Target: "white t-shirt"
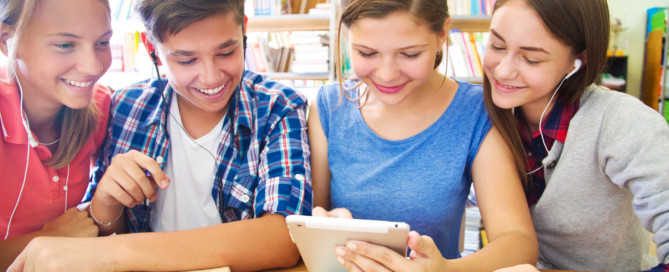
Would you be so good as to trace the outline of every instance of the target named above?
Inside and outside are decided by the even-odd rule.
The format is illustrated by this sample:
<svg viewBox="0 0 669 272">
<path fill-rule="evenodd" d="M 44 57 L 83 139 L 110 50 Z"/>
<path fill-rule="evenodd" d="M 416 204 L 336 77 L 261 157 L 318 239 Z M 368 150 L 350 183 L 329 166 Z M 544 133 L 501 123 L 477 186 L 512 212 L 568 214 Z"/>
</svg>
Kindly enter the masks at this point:
<svg viewBox="0 0 669 272">
<path fill-rule="evenodd" d="M 175 92 L 169 111 L 173 116 L 167 115 L 168 130 L 170 137 L 170 146 L 169 155 L 164 169 L 166 174 L 171 180 L 170 186 L 164 190 L 158 188 L 158 199 L 152 204 L 151 219 L 151 229 L 157 232 L 183 230 L 204 227 L 222 223 L 219 213 L 212 196 L 213 179 L 216 169 L 215 154 L 227 128 L 222 130 L 223 117 L 219 122 L 209 133 L 197 139 L 192 139 L 181 126 L 182 123 Z"/>
</svg>

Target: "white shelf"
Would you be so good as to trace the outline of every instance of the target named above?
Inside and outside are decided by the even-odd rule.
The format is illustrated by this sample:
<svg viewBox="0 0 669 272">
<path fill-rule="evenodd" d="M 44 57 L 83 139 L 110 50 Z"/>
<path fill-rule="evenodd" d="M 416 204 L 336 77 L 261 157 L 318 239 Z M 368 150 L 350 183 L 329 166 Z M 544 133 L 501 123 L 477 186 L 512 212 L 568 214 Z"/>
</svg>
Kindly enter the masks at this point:
<svg viewBox="0 0 669 272">
<path fill-rule="evenodd" d="M 488 32 L 490 27 L 491 16 L 487 15 L 455 15 L 451 17 L 450 30 L 458 29 L 464 32 Z"/>
<path fill-rule="evenodd" d="M 262 73 L 273 79 L 299 80 L 327 80 L 330 74 L 326 73 L 294 73 L 286 72 L 284 73 Z"/>
<path fill-rule="evenodd" d="M 289 31 L 325 31 L 329 30 L 330 24 L 330 20 L 329 15 L 319 15 L 294 14 L 290 15 L 266 16 L 259 16 L 249 17 L 248 26 L 248 32 L 266 32 Z M 490 24 L 491 16 L 485 15 L 474 15 L 470 16 L 462 15 L 451 16 L 451 22 L 450 29 L 457 29 L 468 32 L 488 32 Z"/>
<path fill-rule="evenodd" d="M 267 32 L 290 31 L 325 31 L 329 30 L 329 23 L 330 19 L 328 15 L 291 14 L 293 15 L 263 16 L 257 16 L 249 17 L 249 19 L 247 27 L 249 32 Z"/>
</svg>

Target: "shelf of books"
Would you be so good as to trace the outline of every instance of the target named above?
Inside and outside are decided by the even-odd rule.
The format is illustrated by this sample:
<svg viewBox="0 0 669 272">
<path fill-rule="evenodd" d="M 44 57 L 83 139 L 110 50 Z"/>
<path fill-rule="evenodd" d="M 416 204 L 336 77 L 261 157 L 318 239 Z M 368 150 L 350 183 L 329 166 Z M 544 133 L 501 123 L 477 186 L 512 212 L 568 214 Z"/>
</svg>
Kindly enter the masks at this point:
<svg viewBox="0 0 669 272">
<path fill-rule="evenodd" d="M 246 12 L 249 17 L 247 33 L 248 38 L 245 63 L 248 70 L 266 74 L 270 77 L 283 83 L 298 88 L 316 88 L 334 79 L 330 60 L 333 52 L 330 46 L 335 27 L 330 3 L 322 0 L 246 0 Z M 440 71 L 462 80 L 478 83 L 482 81 L 481 57 L 484 49 L 490 22 L 490 17 L 487 11 L 489 7 L 482 5 L 478 7 L 479 12 L 461 2 L 471 0 L 449 0 L 449 4 L 459 5 L 460 11 L 452 13 L 448 49 L 444 48 L 448 55 L 448 63 L 443 62 Z M 114 35 L 111 42 L 113 61 L 108 73 L 101 79 L 102 83 L 116 89 L 140 80 L 154 76 L 150 60 L 139 39 L 139 33 L 143 30 L 143 26 L 133 15 L 131 8 L 133 0 L 111 0 Z M 269 15 L 259 15 L 266 11 L 256 9 L 259 5 L 263 7 L 277 5 Z M 287 10 L 294 10 L 299 6 L 304 14 L 281 14 Z M 291 3 L 292 7 L 285 7 L 286 3 Z M 470 8 L 471 14 L 463 13 Z M 480 0 L 481 4 L 489 0 Z"/>
<path fill-rule="evenodd" d="M 285 6 L 284 0 L 273 0 L 268 2 L 270 7 L 275 4 L 283 3 L 272 10 L 269 15 L 258 9 L 258 4 L 267 8 L 267 0 L 254 0 L 253 16 L 249 16 L 247 36 L 248 49 L 246 55 L 246 66 L 248 70 L 265 74 L 272 78 L 297 89 L 306 94 L 315 93 L 314 89 L 329 82 L 332 77 L 329 67 L 330 52 L 329 48 L 331 32 L 331 15 L 329 3 L 312 3 L 313 8 L 309 9 L 307 14 L 276 14 L 281 9 L 285 11 L 291 9 Z M 298 1 L 294 0 L 290 3 L 299 4 L 307 0 Z"/>
</svg>

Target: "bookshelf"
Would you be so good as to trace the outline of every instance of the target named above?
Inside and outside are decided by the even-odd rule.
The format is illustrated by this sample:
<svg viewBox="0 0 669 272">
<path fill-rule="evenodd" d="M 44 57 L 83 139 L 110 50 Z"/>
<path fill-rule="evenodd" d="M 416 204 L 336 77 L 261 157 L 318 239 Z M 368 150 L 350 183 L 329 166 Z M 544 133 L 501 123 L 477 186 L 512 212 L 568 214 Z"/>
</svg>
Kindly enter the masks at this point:
<svg viewBox="0 0 669 272">
<path fill-rule="evenodd" d="M 247 34 L 260 33 L 285 33 L 315 31 L 320 31 L 328 34 L 329 44 L 333 44 L 337 26 L 336 21 L 338 12 L 337 8 L 331 8 L 329 11 L 311 14 L 254 15 L 249 17 L 247 28 Z M 111 69 L 101 80 L 102 83 L 116 89 L 129 85 L 139 80 L 151 77 L 153 72 L 143 47 L 134 45 L 134 53 L 137 58 L 135 62 L 137 66 L 129 70 L 122 68 Z M 320 84 L 334 81 L 334 72 L 335 68 L 333 63 L 334 47 L 330 46 L 327 55 L 329 62 L 327 71 L 302 73 L 288 72 L 263 72 L 273 79 L 281 81 L 290 85 L 297 85 L 292 81 L 316 81 Z M 452 15 L 450 29 L 456 29 L 463 32 L 488 32 L 491 18 L 487 15 Z M 142 31 L 143 27 L 139 21 L 132 19 L 130 14 L 129 18 L 121 17 L 114 20 L 115 37 L 119 39 L 117 43 L 123 47 L 122 52 L 126 53 L 127 43 L 122 36 L 128 32 Z M 478 83 L 482 83 L 482 78 L 474 76 L 458 76 L 457 79 Z M 124 3 L 129 0 L 113 0 Z M 117 4 L 120 8 L 123 4 Z"/>
<path fill-rule="evenodd" d="M 669 31 L 667 28 L 669 23 L 667 21 L 669 17 L 669 6 L 664 8 L 665 20 L 664 43 L 664 47 L 662 51 L 662 70 L 659 103 L 658 109 L 660 113 L 664 115 L 668 123 L 669 121 L 669 109 L 667 109 L 667 100 L 669 97 L 669 59 L 668 61 L 669 53 Z"/>
</svg>

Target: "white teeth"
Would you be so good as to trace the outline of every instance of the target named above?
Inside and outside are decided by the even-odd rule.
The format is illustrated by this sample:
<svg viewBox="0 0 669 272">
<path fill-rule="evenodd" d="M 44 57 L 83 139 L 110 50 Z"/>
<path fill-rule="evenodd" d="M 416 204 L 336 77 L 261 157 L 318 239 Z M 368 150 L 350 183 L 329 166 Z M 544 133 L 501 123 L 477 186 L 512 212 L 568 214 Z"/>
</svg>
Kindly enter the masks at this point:
<svg viewBox="0 0 669 272">
<path fill-rule="evenodd" d="M 84 82 L 79 82 L 65 79 L 65 82 L 70 85 L 78 87 L 86 87 L 90 86 L 93 82 L 94 81 Z"/>
<path fill-rule="evenodd" d="M 202 93 L 209 95 L 213 95 L 219 93 L 225 86 L 225 84 L 222 85 L 216 88 L 212 89 L 196 89 Z"/>
</svg>

